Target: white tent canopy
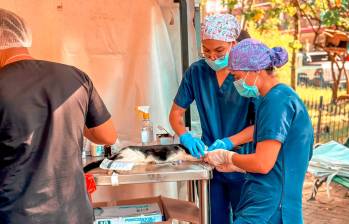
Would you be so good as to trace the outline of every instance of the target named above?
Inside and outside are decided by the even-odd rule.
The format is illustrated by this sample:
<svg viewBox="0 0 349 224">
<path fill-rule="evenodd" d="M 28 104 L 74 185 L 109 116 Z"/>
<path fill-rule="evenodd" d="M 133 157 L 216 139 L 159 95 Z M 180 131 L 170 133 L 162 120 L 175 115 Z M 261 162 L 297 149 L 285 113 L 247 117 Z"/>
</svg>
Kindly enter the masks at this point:
<svg viewBox="0 0 349 224">
<path fill-rule="evenodd" d="M 151 118 L 155 125 L 160 125 L 170 130 L 168 115 L 182 75 L 181 64 L 179 16 L 178 4 L 170 0 L 42 0 L 0 0 L 0 7 L 10 10 L 24 18 L 33 31 L 33 46 L 30 51 L 36 59 L 55 61 L 73 65 L 84 71 L 90 76 L 103 99 L 112 114 L 120 139 L 128 141 L 139 141 L 141 121 L 137 115 L 136 106 L 141 105 L 151 105 Z M 195 31 L 193 25 L 194 0 L 188 2 L 189 12 L 189 57 L 191 62 L 196 59 Z"/>
</svg>

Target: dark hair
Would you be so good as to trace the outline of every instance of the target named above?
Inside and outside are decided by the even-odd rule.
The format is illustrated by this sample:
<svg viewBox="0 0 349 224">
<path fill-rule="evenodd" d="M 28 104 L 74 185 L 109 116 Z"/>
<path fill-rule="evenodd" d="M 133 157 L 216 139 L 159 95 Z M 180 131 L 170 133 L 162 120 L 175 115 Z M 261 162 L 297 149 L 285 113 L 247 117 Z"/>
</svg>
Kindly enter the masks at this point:
<svg viewBox="0 0 349 224">
<path fill-rule="evenodd" d="M 264 70 L 266 71 L 268 75 L 272 75 L 274 72 L 275 68 L 273 67 L 269 67 Z"/>
<path fill-rule="evenodd" d="M 241 29 L 240 34 L 236 40 L 238 42 L 239 42 L 245 39 L 251 38 L 250 33 L 249 35 L 248 31 L 244 30 L 242 30 Z"/>
</svg>

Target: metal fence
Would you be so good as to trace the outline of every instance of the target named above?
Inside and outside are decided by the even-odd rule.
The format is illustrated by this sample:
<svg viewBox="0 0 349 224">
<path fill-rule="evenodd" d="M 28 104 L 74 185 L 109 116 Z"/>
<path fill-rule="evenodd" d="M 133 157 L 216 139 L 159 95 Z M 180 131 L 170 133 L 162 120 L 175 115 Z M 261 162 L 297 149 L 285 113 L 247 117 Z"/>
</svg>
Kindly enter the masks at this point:
<svg viewBox="0 0 349 224">
<path fill-rule="evenodd" d="M 317 99 L 307 100 L 303 100 L 307 108 L 313 124 L 315 139 L 315 143 L 324 143 L 329 141 L 334 140 L 341 143 L 345 143 L 349 137 L 349 103 L 336 104 L 323 102 L 323 97 L 321 96 Z"/>
</svg>

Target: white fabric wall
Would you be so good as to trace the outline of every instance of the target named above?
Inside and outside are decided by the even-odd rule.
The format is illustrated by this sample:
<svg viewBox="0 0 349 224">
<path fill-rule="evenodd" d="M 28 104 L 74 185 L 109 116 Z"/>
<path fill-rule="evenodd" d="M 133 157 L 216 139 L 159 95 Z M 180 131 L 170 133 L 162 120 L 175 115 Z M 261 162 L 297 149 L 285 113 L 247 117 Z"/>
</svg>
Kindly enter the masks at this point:
<svg viewBox="0 0 349 224">
<path fill-rule="evenodd" d="M 179 22 L 180 24 L 179 4 L 174 4 L 172 0 L 157 0 L 162 10 L 163 14 L 167 27 L 169 33 L 175 61 L 178 83 L 179 83 L 182 78 L 181 49 L 180 29 Z M 189 64 L 190 64 L 198 60 L 198 51 L 196 43 L 196 33 L 194 25 L 195 2 L 197 2 L 200 0 L 187 0 L 187 4 L 188 10 L 187 9 L 188 21 L 188 34 Z M 194 102 L 191 106 L 191 118 L 192 132 L 200 136 L 201 136 L 201 126 L 197 109 L 194 100 Z M 171 21 L 173 23 L 171 26 Z M 200 30 L 200 26 L 198 29 Z"/>
<path fill-rule="evenodd" d="M 152 119 L 155 125 L 161 125 L 169 130 L 168 114 L 182 76 L 181 61 L 181 51 L 178 4 L 174 4 L 172 0 L 0 0 L 0 7 L 13 11 L 25 19 L 33 31 L 33 46 L 30 50 L 34 57 L 38 59 L 55 61 L 73 65 L 86 72 L 91 78 L 111 113 L 120 138 L 125 141 L 140 141 L 139 131 L 141 123 L 135 110 L 137 105 L 146 104 L 151 105 Z M 173 183 L 163 183 L 152 185 L 145 184 L 121 186 L 117 188 L 99 187 L 94 196 L 94 201 L 103 201 L 113 198 L 122 199 L 153 195 L 162 195 L 172 197 L 177 197 L 177 185 Z M 188 0 L 189 47 L 191 62 L 195 61 L 197 57 L 195 41 L 195 32 L 192 21 L 194 10 L 194 0 Z M 185 198 L 183 192 L 186 185 L 181 184 L 181 198 Z"/>
<path fill-rule="evenodd" d="M 140 137 L 139 131 L 141 123 L 135 109 L 137 105 L 151 105 L 151 118 L 155 125 L 161 125 L 169 130 L 168 114 L 182 75 L 181 68 L 179 20 L 179 13 L 178 4 L 174 4 L 172 0 L 32 0 L 0 0 L 0 7 L 11 10 L 20 15 L 26 20 L 33 32 L 33 45 L 31 52 L 35 58 L 60 62 L 73 65 L 86 72 L 91 78 L 111 113 L 121 140 L 134 141 L 139 141 Z M 190 60 L 194 61 L 197 55 L 195 47 L 195 33 L 192 22 L 193 12 L 193 0 L 188 0 L 190 14 L 189 19 Z"/>
</svg>

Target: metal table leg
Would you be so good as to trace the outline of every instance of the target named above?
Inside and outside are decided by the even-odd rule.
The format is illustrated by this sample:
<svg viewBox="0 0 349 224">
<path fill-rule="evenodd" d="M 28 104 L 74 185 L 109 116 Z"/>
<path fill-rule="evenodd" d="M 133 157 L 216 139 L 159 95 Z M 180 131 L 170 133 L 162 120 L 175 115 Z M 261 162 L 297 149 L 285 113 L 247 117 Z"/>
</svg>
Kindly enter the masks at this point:
<svg viewBox="0 0 349 224">
<path fill-rule="evenodd" d="M 209 198 L 209 181 L 207 180 L 200 180 L 199 183 L 199 198 L 200 214 L 201 224 L 210 224 L 211 222 L 210 217 Z"/>
<path fill-rule="evenodd" d="M 192 180 L 188 181 L 187 180 L 188 197 L 188 201 L 190 202 L 194 202 L 195 204 L 195 192 L 194 181 Z"/>
</svg>

